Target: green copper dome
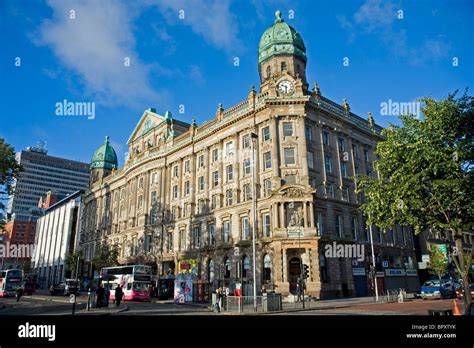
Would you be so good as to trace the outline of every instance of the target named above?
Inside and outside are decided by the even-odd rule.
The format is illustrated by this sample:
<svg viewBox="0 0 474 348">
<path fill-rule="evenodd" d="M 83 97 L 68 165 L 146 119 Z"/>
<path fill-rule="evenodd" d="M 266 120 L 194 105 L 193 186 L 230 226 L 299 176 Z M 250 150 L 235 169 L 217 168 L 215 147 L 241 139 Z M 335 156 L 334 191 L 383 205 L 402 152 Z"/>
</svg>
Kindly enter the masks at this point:
<svg viewBox="0 0 474 348">
<path fill-rule="evenodd" d="M 110 137 L 106 136 L 104 144 L 99 147 L 95 152 L 92 159 L 90 168 L 92 169 L 96 168 L 100 168 L 112 170 L 114 168 L 116 169 L 118 165 L 117 156 L 115 151 L 109 143 L 109 138 Z"/>
<path fill-rule="evenodd" d="M 259 43 L 259 52 L 258 61 L 261 63 L 274 56 L 281 55 L 293 55 L 300 58 L 306 62 L 306 49 L 303 41 L 299 33 L 285 22 L 281 17 L 281 11 L 275 11 L 276 18 L 275 23 L 264 32 Z"/>
</svg>

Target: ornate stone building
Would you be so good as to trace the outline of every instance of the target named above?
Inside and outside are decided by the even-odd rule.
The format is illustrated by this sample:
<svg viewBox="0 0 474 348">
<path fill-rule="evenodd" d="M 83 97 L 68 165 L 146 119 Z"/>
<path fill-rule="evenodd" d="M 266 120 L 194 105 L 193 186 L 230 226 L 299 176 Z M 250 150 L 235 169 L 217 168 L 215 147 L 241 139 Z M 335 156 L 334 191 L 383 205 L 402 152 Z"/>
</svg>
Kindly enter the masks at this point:
<svg viewBox="0 0 474 348">
<path fill-rule="evenodd" d="M 309 293 L 319 297 L 361 295 L 353 268 L 368 269 L 367 259 L 359 263 L 350 258 L 326 258 L 323 245 L 336 241 L 343 244 L 367 244 L 370 240 L 358 207 L 362 199 L 354 191 L 354 181 L 350 178 L 358 173 L 371 173 L 374 146 L 380 139 L 380 127 L 352 113 L 346 100 L 341 106 L 323 96 L 316 84 L 310 91 L 306 78 L 306 48 L 300 35 L 280 17 L 277 11 L 275 23 L 264 32 L 259 45 L 258 64 L 261 83 L 258 93 L 252 85 L 245 100 L 227 109 L 219 105 L 215 117 L 199 126 L 175 120 L 169 111 L 162 117 L 153 109 L 146 109 L 128 141 L 130 157 L 121 169 L 116 169 L 116 161 L 102 161 L 114 151 L 106 141 L 93 158 L 90 191 L 86 194 L 81 243 L 87 261 L 92 258 L 99 245 L 105 243 L 118 246 L 122 263 L 151 263 L 160 276 L 174 274 L 179 259 L 196 259 L 200 264 L 200 276 L 214 287 L 224 285 L 232 288 L 241 282 L 247 294 L 252 281 L 252 201 L 256 200 L 257 213 L 256 230 L 256 265 L 258 290 L 263 285 L 285 294 L 294 290 L 301 270 L 300 259 L 308 269 L 306 284 Z M 399 228 L 391 232 L 391 241 L 375 238 L 377 259 L 380 266 L 385 259 L 399 262 L 401 269 L 412 258 L 413 248 L 410 231 Z M 256 197 L 252 197 L 252 141 L 255 146 Z M 360 286 L 367 291 L 367 271 Z"/>
</svg>

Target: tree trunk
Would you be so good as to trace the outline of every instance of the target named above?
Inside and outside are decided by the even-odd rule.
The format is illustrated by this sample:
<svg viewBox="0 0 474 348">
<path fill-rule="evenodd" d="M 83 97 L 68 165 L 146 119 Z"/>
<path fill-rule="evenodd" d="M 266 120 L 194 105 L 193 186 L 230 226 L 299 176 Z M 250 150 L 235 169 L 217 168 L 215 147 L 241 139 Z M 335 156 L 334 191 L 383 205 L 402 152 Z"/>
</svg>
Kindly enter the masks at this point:
<svg viewBox="0 0 474 348">
<path fill-rule="evenodd" d="M 471 248 L 471 251 L 466 260 L 465 257 L 465 253 L 463 247 L 463 241 L 462 237 L 463 235 L 462 231 L 456 231 L 454 234 L 456 250 L 457 250 L 457 255 L 453 255 L 452 258 L 460 275 L 461 275 L 463 292 L 464 293 L 463 297 L 465 308 L 465 315 L 468 315 L 469 307 L 472 301 L 470 290 L 469 277 L 472 262 L 473 254 L 473 248 Z"/>
</svg>

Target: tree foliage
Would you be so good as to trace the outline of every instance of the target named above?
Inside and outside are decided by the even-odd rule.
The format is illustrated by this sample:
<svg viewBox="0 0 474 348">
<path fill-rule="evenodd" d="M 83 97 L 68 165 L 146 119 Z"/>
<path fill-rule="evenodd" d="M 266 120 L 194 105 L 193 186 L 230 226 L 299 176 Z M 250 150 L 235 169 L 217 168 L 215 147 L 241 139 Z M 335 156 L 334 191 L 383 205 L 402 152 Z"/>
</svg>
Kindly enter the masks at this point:
<svg viewBox="0 0 474 348">
<path fill-rule="evenodd" d="M 15 151 L 13 147 L 5 142 L 4 138 L 0 138 L 0 231 L 4 225 L 5 213 L 5 201 L 9 195 L 13 193 L 13 185 L 15 178 L 17 178 L 21 170 L 21 167 L 18 163 L 15 158 Z"/>
<path fill-rule="evenodd" d="M 102 268 L 107 267 L 118 266 L 118 260 L 119 252 L 117 247 L 105 244 L 100 247 L 96 254 L 96 255 L 92 261 L 95 269 L 99 270 Z"/>
<path fill-rule="evenodd" d="M 438 102 L 431 98 L 421 99 L 427 104 L 423 110 L 424 118 L 419 119 L 412 115 L 401 115 L 402 126 L 391 125 L 382 131 L 385 140 L 378 143 L 376 153 L 379 159 L 373 163 L 379 178 L 360 177 L 358 181 L 358 190 L 363 192 L 368 202 L 361 207 L 369 218 L 368 223 L 375 224 L 386 231 L 396 224 L 413 226 L 416 234 L 428 228 L 439 230 L 467 231 L 473 228 L 474 194 L 473 165 L 474 99 L 466 95 L 456 100 L 455 95 L 451 95 L 446 99 Z"/>
<path fill-rule="evenodd" d="M 421 99 L 424 104 L 423 117 L 418 118 L 413 115 L 400 115 L 401 125 L 391 125 L 382 131 L 384 140 L 378 143 L 375 151 L 378 158 L 373 164 L 378 177 L 361 176 L 357 178 L 357 190 L 364 193 L 366 201 L 361 208 L 367 218 L 367 223 L 375 225 L 386 231 L 396 225 L 412 226 L 416 235 L 427 229 L 436 230 L 444 233 L 444 238 L 453 237 L 457 251 L 451 257 L 463 279 L 465 285 L 468 281 L 472 262 L 472 248 L 469 255 L 464 255 L 463 244 L 463 233 L 473 230 L 474 194 L 473 163 L 474 147 L 473 139 L 474 127 L 474 98 L 466 93 L 461 97 L 456 97 L 456 92 L 443 100 L 437 101 L 429 97 Z"/>
<path fill-rule="evenodd" d="M 447 270 L 448 263 L 445 255 L 436 245 L 432 245 L 431 247 L 430 256 L 430 261 L 429 266 L 430 272 L 437 276 L 439 280 L 440 279 L 444 276 Z"/>
<path fill-rule="evenodd" d="M 78 263 L 78 259 L 82 259 L 83 257 L 83 250 L 77 250 L 73 253 L 69 253 L 66 258 L 65 263 L 65 269 L 74 273 L 76 278 L 79 276 L 75 274 L 77 269 Z"/>
</svg>

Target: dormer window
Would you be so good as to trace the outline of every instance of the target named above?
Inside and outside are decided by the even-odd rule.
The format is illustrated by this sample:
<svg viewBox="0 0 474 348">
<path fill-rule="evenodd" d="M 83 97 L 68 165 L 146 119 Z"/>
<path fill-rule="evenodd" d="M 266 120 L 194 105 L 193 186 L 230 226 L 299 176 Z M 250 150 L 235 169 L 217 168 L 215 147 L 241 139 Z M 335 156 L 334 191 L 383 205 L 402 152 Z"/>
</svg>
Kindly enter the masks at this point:
<svg viewBox="0 0 474 348">
<path fill-rule="evenodd" d="M 286 62 L 282 62 L 281 65 L 281 71 L 282 73 L 286 71 L 287 71 L 287 64 Z"/>
</svg>

